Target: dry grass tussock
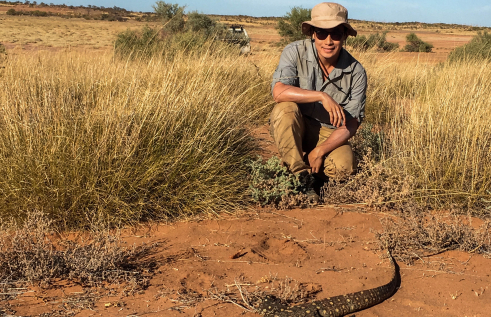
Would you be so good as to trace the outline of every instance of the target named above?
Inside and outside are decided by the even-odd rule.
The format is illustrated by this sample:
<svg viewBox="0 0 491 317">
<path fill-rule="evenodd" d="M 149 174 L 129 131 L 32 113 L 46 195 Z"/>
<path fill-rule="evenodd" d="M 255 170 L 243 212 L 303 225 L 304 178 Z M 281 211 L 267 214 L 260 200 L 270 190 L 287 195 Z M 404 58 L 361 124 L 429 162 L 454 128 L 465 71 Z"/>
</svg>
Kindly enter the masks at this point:
<svg viewBox="0 0 491 317">
<path fill-rule="evenodd" d="M 146 288 L 149 279 L 143 274 L 143 269 L 151 269 L 151 262 L 144 263 L 154 245 L 145 245 L 128 247 L 123 245 L 118 232 L 108 230 L 106 224 L 95 222 L 90 231 L 77 237 L 62 236 L 53 232 L 53 223 L 41 212 L 35 211 L 28 214 L 26 221 L 17 229 L 12 229 L 18 225 L 6 222 L 1 222 L 0 235 L 0 284 L 4 289 L 14 285 L 21 285 L 25 283 L 39 283 L 46 288 L 57 279 L 61 279 L 73 281 L 85 286 L 96 286 L 105 283 L 126 283 L 126 292 Z M 3 290 L 2 295 L 8 297 L 10 293 Z"/>
<path fill-rule="evenodd" d="M 367 99 L 367 118 L 364 131 L 360 130 L 354 141 L 355 144 L 376 148 L 375 155 L 368 155 L 360 167 L 361 172 L 342 184 L 328 190 L 327 200 L 331 202 L 385 204 L 406 201 L 418 202 L 423 206 L 431 206 L 436 208 L 452 206 L 467 209 L 484 216 L 489 214 L 489 202 L 491 195 L 491 103 L 490 63 L 486 61 L 463 61 L 459 63 L 433 65 L 421 64 L 416 61 L 409 65 L 393 62 L 391 53 L 383 56 L 360 52 L 357 56 L 369 73 L 369 87 Z"/>
<path fill-rule="evenodd" d="M 174 55 L 172 59 L 154 58 L 143 62 L 114 59 L 111 54 L 66 52 L 12 56 L 0 76 L 0 217 L 26 219 L 26 210 L 42 210 L 62 228 L 83 226 L 96 215 L 113 224 L 132 222 L 147 218 L 165 218 L 204 213 L 214 213 L 242 208 L 247 200 L 247 168 L 243 161 L 252 155 L 256 145 L 248 130 L 251 125 L 265 117 L 271 106 L 268 77 L 275 65 L 266 63 L 258 67 L 246 59 L 222 50 L 209 55 L 205 49 L 196 54 Z"/>
<path fill-rule="evenodd" d="M 385 249 L 388 247 L 392 250 L 392 254 L 402 261 L 408 264 L 412 264 L 415 260 L 419 260 L 426 256 L 430 256 L 450 250 L 458 250 L 477 254 L 481 254 L 487 258 L 491 257 L 491 221 L 486 221 L 477 228 L 473 228 L 463 217 L 450 214 L 445 215 L 435 213 L 426 215 L 412 212 L 402 216 L 400 219 L 386 218 L 382 219 L 383 230 L 376 233 L 381 249 Z"/>
</svg>

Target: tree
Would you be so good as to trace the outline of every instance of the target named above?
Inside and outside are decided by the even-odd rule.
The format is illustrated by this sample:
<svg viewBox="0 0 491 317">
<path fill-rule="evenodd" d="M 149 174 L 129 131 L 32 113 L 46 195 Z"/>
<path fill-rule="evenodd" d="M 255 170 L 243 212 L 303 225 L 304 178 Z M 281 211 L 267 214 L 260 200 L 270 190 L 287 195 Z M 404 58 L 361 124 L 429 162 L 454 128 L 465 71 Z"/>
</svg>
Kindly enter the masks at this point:
<svg viewBox="0 0 491 317">
<path fill-rule="evenodd" d="M 311 10 L 299 7 L 293 7 L 290 12 L 286 14 L 283 18 L 278 21 L 276 28 L 281 36 L 288 41 L 294 41 L 298 40 L 305 39 L 305 35 L 302 34 L 302 22 L 311 20 Z"/>
<path fill-rule="evenodd" d="M 183 5 L 182 7 L 177 4 L 173 4 L 167 3 L 163 1 L 157 1 L 152 7 L 157 15 L 161 18 L 164 25 L 166 29 L 174 33 L 178 32 L 183 30 L 185 25 L 184 16 L 184 11 L 185 7 Z"/>
</svg>

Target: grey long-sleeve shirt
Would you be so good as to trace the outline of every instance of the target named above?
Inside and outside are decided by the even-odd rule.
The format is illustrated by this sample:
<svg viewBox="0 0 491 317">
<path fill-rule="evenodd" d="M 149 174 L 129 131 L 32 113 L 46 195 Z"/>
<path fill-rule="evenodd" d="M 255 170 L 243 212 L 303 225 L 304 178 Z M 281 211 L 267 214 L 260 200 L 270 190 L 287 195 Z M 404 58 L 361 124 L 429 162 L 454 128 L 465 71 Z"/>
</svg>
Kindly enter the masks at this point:
<svg viewBox="0 0 491 317">
<path fill-rule="evenodd" d="M 272 88 L 278 82 L 308 90 L 323 91 L 333 98 L 344 110 L 347 121 L 355 117 L 360 124 L 365 115 L 366 90 L 367 86 L 367 78 L 365 70 L 362 65 L 343 48 L 340 54 L 339 59 L 334 69 L 329 75 L 326 81 L 323 80 L 323 74 L 316 57 L 317 53 L 315 45 L 311 39 L 308 39 L 294 42 L 286 46 L 281 55 L 278 67 L 273 75 Z M 334 128 L 330 123 L 329 114 L 324 108 L 321 102 L 298 104 L 302 114 L 320 121 L 323 126 Z"/>
</svg>

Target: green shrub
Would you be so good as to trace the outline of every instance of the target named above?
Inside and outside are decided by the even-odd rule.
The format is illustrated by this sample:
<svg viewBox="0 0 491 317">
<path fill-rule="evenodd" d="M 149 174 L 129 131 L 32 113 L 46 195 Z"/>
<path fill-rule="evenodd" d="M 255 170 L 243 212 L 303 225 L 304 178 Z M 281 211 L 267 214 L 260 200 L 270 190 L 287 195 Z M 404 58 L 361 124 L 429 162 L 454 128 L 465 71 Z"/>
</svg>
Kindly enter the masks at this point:
<svg viewBox="0 0 491 317">
<path fill-rule="evenodd" d="M 287 197 L 291 195 L 299 194 L 301 185 L 299 181 L 294 174 L 290 173 L 285 166 L 282 165 L 281 161 L 278 157 L 274 156 L 264 163 L 261 157 L 250 163 L 251 173 L 249 190 L 252 196 L 253 200 L 263 205 L 273 204 L 276 205 L 281 201 L 283 197 Z"/>
<path fill-rule="evenodd" d="M 369 122 L 364 122 L 358 130 L 356 134 L 350 142 L 352 146 L 353 150 L 358 161 L 362 161 L 363 158 L 368 155 L 370 156 L 369 158 L 378 161 L 382 158 L 384 151 L 384 147 L 385 135 L 382 129 L 377 130 L 373 124 Z"/>
<path fill-rule="evenodd" d="M 166 42 L 161 39 L 158 31 L 152 28 L 145 26 L 141 31 L 131 30 L 129 29 L 124 32 L 118 34 L 115 43 L 115 53 L 121 57 L 129 57 L 132 59 L 148 57 L 154 56 L 156 54 L 162 53 Z"/>
<path fill-rule="evenodd" d="M 479 32 L 472 39 L 468 44 L 456 48 L 449 54 L 448 59 L 449 62 L 465 61 L 474 59 L 483 60 L 491 60 L 491 34 L 484 32 Z"/>
<path fill-rule="evenodd" d="M 5 13 L 8 15 L 16 15 L 18 14 L 16 10 L 14 9 L 10 9 Z"/>
<path fill-rule="evenodd" d="M 307 37 L 302 33 L 302 22 L 311 20 L 311 10 L 299 7 L 293 7 L 290 12 L 286 14 L 283 18 L 278 21 L 276 28 L 281 36 L 287 41 L 294 41 L 304 39 Z"/>
<path fill-rule="evenodd" d="M 184 11 L 185 7 L 177 4 L 173 4 L 167 3 L 163 1 L 158 1 L 152 6 L 155 12 L 161 19 L 164 25 L 164 29 L 172 33 L 179 32 L 183 30 L 185 26 L 184 15 Z"/>
<path fill-rule="evenodd" d="M 374 48 L 374 47 L 381 51 L 393 51 L 399 48 L 399 44 L 395 43 L 387 42 L 386 37 L 387 32 L 383 32 L 382 34 L 377 33 L 371 34 L 368 38 L 364 35 L 353 37 L 348 37 L 346 41 L 346 45 L 353 47 L 354 49 L 363 50 L 365 51 Z"/>
<path fill-rule="evenodd" d="M 206 15 L 205 14 L 201 14 L 196 11 L 188 13 L 186 26 L 188 30 L 195 32 L 212 30 L 216 27 L 217 23 L 217 22 Z"/>
<path fill-rule="evenodd" d="M 419 38 L 417 36 L 415 33 L 411 33 L 406 36 L 406 40 L 408 43 L 404 48 L 403 50 L 407 52 L 431 52 L 433 47 L 433 45 L 429 43 L 423 41 Z"/>
<path fill-rule="evenodd" d="M 48 16 L 48 12 L 44 11 L 34 10 L 36 11 L 32 11 L 31 14 L 33 16 L 37 16 L 44 17 Z"/>
</svg>

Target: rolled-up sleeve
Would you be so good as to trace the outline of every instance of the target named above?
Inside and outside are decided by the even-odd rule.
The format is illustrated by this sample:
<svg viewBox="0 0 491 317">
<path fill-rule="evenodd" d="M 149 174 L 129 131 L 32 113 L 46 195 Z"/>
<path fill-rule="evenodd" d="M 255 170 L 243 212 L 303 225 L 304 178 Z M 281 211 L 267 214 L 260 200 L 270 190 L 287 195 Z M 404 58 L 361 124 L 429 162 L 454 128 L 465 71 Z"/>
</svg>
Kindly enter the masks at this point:
<svg viewBox="0 0 491 317">
<path fill-rule="evenodd" d="M 284 84 L 299 87 L 297 69 L 298 51 L 296 48 L 296 43 L 292 43 L 286 46 L 281 55 L 279 63 L 273 75 L 273 80 L 271 86 L 271 92 L 277 82 L 281 82 Z"/>
<path fill-rule="evenodd" d="M 353 72 L 353 79 L 351 93 L 348 103 L 345 105 L 343 107 L 345 111 L 348 116 L 348 120 L 350 119 L 349 117 L 357 119 L 358 122 L 361 123 L 365 116 L 366 91 L 367 89 L 367 76 L 365 71 L 363 67 L 358 63 L 355 68 Z"/>
</svg>

